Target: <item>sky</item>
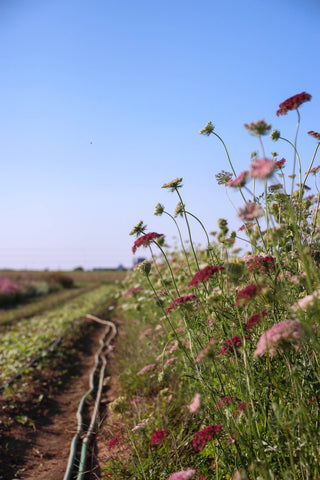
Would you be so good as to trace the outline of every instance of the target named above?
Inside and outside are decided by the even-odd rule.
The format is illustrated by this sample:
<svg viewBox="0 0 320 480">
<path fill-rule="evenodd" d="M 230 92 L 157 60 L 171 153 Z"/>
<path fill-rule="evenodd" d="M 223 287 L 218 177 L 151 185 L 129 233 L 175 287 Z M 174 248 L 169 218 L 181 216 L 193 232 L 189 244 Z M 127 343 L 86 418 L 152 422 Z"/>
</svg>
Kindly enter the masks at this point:
<svg viewBox="0 0 320 480">
<path fill-rule="evenodd" d="M 257 140 L 244 129 L 243 124 L 263 119 L 281 131 L 281 135 L 293 141 L 297 118 L 296 111 L 277 118 L 278 105 L 287 98 L 303 91 L 312 94 L 312 100 L 302 105 L 298 147 L 305 172 L 312 157 L 317 142 L 306 133 L 310 130 L 319 131 L 320 83 L 319 51 L 320 41 L 320 1 L 313 0 L 0 0 L 0 147 L 1 167 L 0 184 L 1 206 L 0 268 L 27 269 L 61 269 L 132 266 L 136 256 L 147 256 L 148 250 L 140 249 L 135 257 L 131 251 L 134 239 L 128 232 L 142 219 L 150 231 L 166 234 L 167 244 L 174 246 L 177 233 L 173 222 L 167 215 L 159 217 L 152 215 L 158 201 L 172 214 L 178 201 L 177 196 L 161 188 L 162 184 L 183 176 L 182 196 L 188 211 L 199 217 L 209 232 L 216 230 L 218 218 L 227 218 L 231 228 L 237 229 L 242 223 L 225 195 L 224 187 L 217 184 L 215 175 L 222 170 L 230 170 L 223 147 L 216 137 L 198 135 L 209 120 L 227 145 L 236 173 L 248 168 L 252 152 L 260 149 Z M 267 136 L 264 141 L 267 158 L 274 151 L 292 163 L 292 149 L 284 142 L 273 143 Z M 196 221 L 191 221 L 194 241 L 199 245 L 205 245 L 204 235 Z M 229 193 L 237 209 L 242 205 L 238 191 Z M 187 238 L 184 222 L 180 221 L 183 237 Z"/>
</svg>

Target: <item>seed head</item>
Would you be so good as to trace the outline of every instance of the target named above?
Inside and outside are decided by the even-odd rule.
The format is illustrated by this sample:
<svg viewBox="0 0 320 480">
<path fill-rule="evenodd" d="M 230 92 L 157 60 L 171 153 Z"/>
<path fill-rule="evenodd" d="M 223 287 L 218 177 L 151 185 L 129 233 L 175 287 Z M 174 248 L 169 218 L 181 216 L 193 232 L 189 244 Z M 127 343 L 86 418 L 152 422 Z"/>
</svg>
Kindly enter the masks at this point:
<svg viewBox="0 0 320 480">
<path fill-rule="evenodd" d="M 139 235 L 143 235 L 144 234 L 147 227 L 147 225 L 144 225 L 142 219 L 137 225 L 133 227 L 134 228 L 130 231 L 129 235 L 136 235 L 136 237 L 139 237 Z"/>
<path fill-rule="evenodd" d="M 171 192 L 173 192 L 177 189 L 182 187 L 182 182 L 183 178 L 181 177 L 182 178 L 177 178 L 174 180 L 173 180 L 170 182 L 163 184 L 161 188 L 166 188 L 170 189 Z"/>
<path fill-rule="evenodd" d="M 184 208 L 185 206 L 180 202 L 179 202 L 176 207 L 175 209 L 174 216 L 176 219 L 179 215 L 180 216 L 182 217 L 184 213 Z"/>
<path fill-rule="evenodd" d="M 252 122 L 249 124 L 244 124 L 245 129 L 247 129 L 251 134 L 255 136 L 259 136 L 266 135 L 269 131 L 271 129 L 271 125 L 267 124 L 264 120 L 261 120 L 256 122 Z"/>
<path fill-rule="evenodd" d="M 144 275 L 147 277 L 149 276 L 151 269 L 151 263 L 148 261 L 146 260 L 142 262 L 137 264 L 135 267 L 135 269 L 139 271 Z"/>
<path fill-rule="evenodd" d="M 159 216 L 161 216 L 164 211 L 165 208 L 162 204 L 158 203 L 155 208 L 154 215 Z"/>
<path fill-rule="evenodd" d="M 273 141 L 277 141 L 280 137 L 281 133 L 280 135 L 280 131 L 275 129 L 275 130 L 272 131 L 270 135 L 270 137 Z"/>
<path fill-rule="evenodd" d="M 203 129 L 199 131 L 199 134 L 203 135 L 207 135 L 208 136 L 213 133 L 215 127 L 214 126 L 210 120 Z"/>
</svg>

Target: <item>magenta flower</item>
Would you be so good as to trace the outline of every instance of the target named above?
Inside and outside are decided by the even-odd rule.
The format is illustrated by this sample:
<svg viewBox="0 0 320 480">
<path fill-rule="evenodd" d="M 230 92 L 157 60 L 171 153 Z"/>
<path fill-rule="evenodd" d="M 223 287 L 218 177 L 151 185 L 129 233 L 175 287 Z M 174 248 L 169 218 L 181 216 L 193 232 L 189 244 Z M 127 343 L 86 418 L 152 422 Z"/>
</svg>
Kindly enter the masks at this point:
<svg viewBox="0 0 320 480">
<path fill-rule="evenodd" d="M 135 287 L 128 290 L 122 295 L 125 297 L 127 297 L 131 295 L 135 295 L 136 294 L 142 290 L 144 289 L 140 286 L 139 287 Z"/>
<path fill-rule="evenodd" d="M 240 402 L 240 401 L 237 397 L 233 396 L 224 396 L 226 397 L 222 397 L 215 406 L 215 409 L 222 409 L 227 405 L 229 405 L 235 402 Z"/>
<path fill-rule="evenodd" d="M 108 448 L 111 449 L 118 444 L 121 438 L 119 435 L 115 435 L 108 443 Z"/>
<path fill-rule="evenodd" d="M 286 160 L 283 158 L 275 162 L 275 166 L 280 169 L 281 168 L 282 168 Z"/>
<path fill-rule="evenodd" d="M 252 315 L 248 320 L 246 323 L 246 330 L 249 332 L 255 325 L 259 324 L 263 317 L 267 315 L 267 313 L 264 309 L 261 313 L 257 313 Z"/>
<path fill-rule="evenodd" d="M 223 346 L 220 347 L 220 356 L 225 355 L 227 355 L 235 352 L 242 344 L 242 340 L 240 336 L 236 335 L 232 337 L 227 339 L 223 342 Z M 247 335 L 244 337 L 248 340 L 250 337 Z"/>
<path fill-rule="evenodd" d="M 251 284 L 250 284 L 246 287 L 238 291 L 238 292 L 235 305 L 238 306 L 243 304 L 244 303 L 257 295 L 263 286 L 258 286 L 253 283 Z"/>
<path fill-rule="evenodd" d="M 137 249 L 138 248 L 142 246 L 145 247 L 149 246 L 152 241 L 156 238 L 159 238 L 164 236 L 163 234 L 159 234 L 155 232 L 150 232 L 140 237 L 135 241 L 133 246 L 132 248 L 132 252 L 135 253 Z"/>
<path fill-rule="evenodd" d="M 252 202 L 247 202 L 244 207 L 239 209 L 238 213 L 239 217 L 243 219 L 244 220 L 252 220 L 259 217 L 263 216 L 264 213 L 260 205 L 257 204 Z"/>
<path fill-rule="evenodd" d="M 219 271 L 224 270 L 224 266 L 219 266 L 211 265 L 206 267 L 205 267 L 196 273 L 192 279 L 188 284 L 189 288 L 197 285 L 198 283 L 203 282 L 209 279 L 215 273 Z"/>
<path fill-rule="evenodd" d="M 145 330 L 139 335 L 139 340 L 140 340 L 145 336 L 151 333 L 154 330 L 151 328 L 149 328 Z"/>
<path fill-rule="evenodd" d="M 185 470 L 177 472 L 176 472 L 170 475 L 167 480 L 189 480 L 196 472 L 196 470 L 192 469 L 187 469 L 189 470 Z"/>
<path fill-rule="evenodd" d="M 305 92 L 301 92 L 300 94 L 297 94 L 287 99 L 283 102 L 279 104 L 279 110 L 276 112 L 277 116 L 282 115 L 286 115 L 288 111 L 294 110 L 296 109 L 303 103 L 311 100 L 311 95 Z"/>
<path fill-rule="evenodd" d="M 184 303 L 189 302 L 193 300 L 198 300 L 198 296 L 192 294 L 187 296 L 182 296 L 175 299 L 174 300 L 169 306 L 165 311 L 166 314 L 168 314 L 170 310 L 171 310 L 177 305 Z"/>
<path fill-rule="evenodd" d="M 161 429 L 152 434 L 151 439 L 151 445 L 157 445 L 161 444 L 163 440 L 167 435 L 167 431 L 165 429 Z"/>
<path fill-rule="evenodd" d="M 192 445 L 193 445 L 194 450 L 198 451 L 202 451 L 205 447 L 206 443 L 214 439 L 215 435 L 221 431 L 223 427 L 222 423 L 217 425 L 212 425 L 204 428 L 195 434 Z"/>
<path fill-rule="evenodd" d="M 262 334 L 258 342 L 254 355 L 255 358 L 263 355 L 267 353 L 272 357 L 276 355 L 278 351 L 286 347 L 292 346 L 297 349 L 301 342 L 301 338 L 306 332 L 300 322 L 293 320 L 286 320 L 278 323 Z"/>
<path fill-rule="evenodd" d="M 269 177 L 272 173 L 276 166 L 274 161 L 263 158 L 259 160 L 255 158 L 250 165 L 249 176 L 252 178 L 264 179 Z"/>
<path fill-rule="evenodd" d="M 19 286 L 11 281 L 9 278 L 1 278 L 0 281 L 0 292 L 3 293 L 15 293 L 19 290 Z"/>
<path fill-rule="evenodd" d="M 164 366 L 164 368 L 166 368 L 179 359 L 178 357 L 173 357 L 169 358 L 166 362 Z"/>
</svg>

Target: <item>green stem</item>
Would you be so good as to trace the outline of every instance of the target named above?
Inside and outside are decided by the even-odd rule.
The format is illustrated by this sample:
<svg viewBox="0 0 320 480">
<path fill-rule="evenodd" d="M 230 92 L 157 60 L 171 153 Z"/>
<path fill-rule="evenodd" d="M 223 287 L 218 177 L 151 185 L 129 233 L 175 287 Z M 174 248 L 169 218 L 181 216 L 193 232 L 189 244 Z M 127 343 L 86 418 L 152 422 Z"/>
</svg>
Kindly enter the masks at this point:
<svg viewBox="0 0 320 480">
<path fill-rule="evenodd" d="M 192 240 L 191 232 L 190 227 L 187 216 L 183 201 L 178 189 L 176 187 L 177 196 L 178 194 L 181 204 L 181 206 L 183 210 L 186 223 L 188 231 L 190 243 L 193 254 L 198 271 L 200 270 L 199 264 L 197 259 Z"/>
<path fill-rule="evenodd" d="M 174 221 L 174 222 L 178 231 L 181 245 L 186 259 L 190 275 L 192 275 L 191 269 L 188 258 L 187 253 L 185 249 L 181 234 L 181 232 L 179 228 L 178 224 L 174 217 L 169 213 L 165 211 L 162 212 L 166 214 Z"/>
<path fill-rule="evenodd" d="M 187 211 L 186 210 L 186 214 L 190 215 L 191 216 L 196 220 L 198 221 L 202 228 L 206 236 L 207 240 L 208 247 L 208 251 L 212 252 L 213 249 L 210 243 L 209 237 L 207 232 L 203 224 L 198 217 L 197 217 L 193 214 Z M 216 255 L 216 261 L 219 261 Z M 211 256 L 211 257 L 213 261 L 212 254 Z"/>
<path fill-rule="evenodd" d="M 176 291 L 178 295 L 179 298 L 180 296 L 180 295 L 175 279 L 173 274 L 172 269 L 169 262 L 167 257 L 164 251 L 158 243 L 153 240 L 153 243 L 160 249 L 169 269 L 174 286 Z"/>
</svg>

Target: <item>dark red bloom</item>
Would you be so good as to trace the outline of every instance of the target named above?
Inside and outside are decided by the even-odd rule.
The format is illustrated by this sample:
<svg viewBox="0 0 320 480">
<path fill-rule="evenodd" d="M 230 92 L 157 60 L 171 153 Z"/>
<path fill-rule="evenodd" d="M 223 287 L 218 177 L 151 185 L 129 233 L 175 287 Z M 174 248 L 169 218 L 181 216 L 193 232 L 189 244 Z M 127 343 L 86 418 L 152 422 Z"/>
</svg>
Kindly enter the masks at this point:
<svg viewBox="0 0 320 480">
<path fill-rule="evenodd" d="M 316 139 L 319 140 L 320 140 L 320 132 L 310 131 L 307 133 Z"/>
<path fill-rule="evenodd" d="M 121 438 L 119 435 L 117 435 L 113 437 L 108 443 L 108 448 L 111 449 L 116 445 L 118 444 Z"/>
<path fill-rule="evenodd" d="M 177 305 L 194 300 L 198 300 L 198 298 L 196 295 L 192 294 L 187 296 L 182 296 L 175 299 L 174 300 L 165 311 L 166 314 L 168 314 L 170 310 L 171 310 Z"/>
<path fill-rule="evenodd" d="M 238 292 L 236 301 L 235 305 L 238 306 L 257 295 L 263 286 L 258 286 L 252 283 L 243 289 Z"/>
<path fill-rule="evenodd" d="M 150 232 L 140 237 L 135 241 L 133 246 L 132 248 L 132 252 L 135 253 L 137 248 L 141 247 L 141 246 L 145 247 L 149 246 L 152 241 L 156 238 L 162 237 L 164 236 L 163 234 L 159 234 L 155 232 Z"/>
<path fill-rule="evenodd" d="M 136 294 L 137 293 L 142 290 L 144 289 L 141 287 L 135 287 L 133 288 L 132 288 L 128 290 L 123 294 L 125 297 Z"/>
<path fill-rule="evenodd" d="M 212 265 L 204 268 L 196 273 L 192 279 L 188 284 L 189 288 L 197 285 L 198 283 L 203 282 L 211 277 L 215 272 L 219 271 L 224 270 L 224 266 L 216 266 Z"/>
<path fill-rule="evenodd" d="M 302 93 L 293 96 L 289 98 L 283 102 L 279 104 L 279 110 L 276 112 L 277 116 L 282 115 L 286 115 L 288 111 L 297 109 L 301 104 L 307 101 L 311 101 L 311 95 L 305 92 L 300 92 Z"/>
<path fill-rule="evenodd" d="M 215 406 L 215 409 L 221 409 L 226 405 L 232 404 L 232 403 L 236 402 L 240 402 L 240 401 L 237 397 L 231 396 L 226 396 L 222 398 L 221 398 Z"/>
<path fill-rule="evenodd" d="M 151 439 L 151 445 L 157 445 L 161 444 L 163 439 L 167 436 L 167 432 L 165 429 L 161 429 L 152 434 Z"/>
<path fill-rule="evenodd" d="M 242 340 L 240 336 L 236 335 L 231 338 L 226 339 L 223 343 L 223 346 L 220 347 L 220 356 L 229 354 L 234 353 L 236 349 L 240 347 L 242 344 Z M 247 334 L 245 337 L 247 339 L 251 338 Z"/>
<path fill-rule="evenodd" d="M 281 168 L 284 164 L 286 160 L 284 159 L 286 158 L 283 158 L 275 162 L 276 167 Z"/>
<path fill-rule="evenodd" d="M 264 309 L 261 313 L 257 313 L 251 316 L 246 323 L 246 330 L 249 331 L 256 325 L 259 324 L 262 319 L 262 317 L 267 315 L 266 309 L 265 311 Z"/>
<path fill-rule="evenodd" d="M 194 450 L 198 451 L 202 451 L 204 448 L 207 442 L 213 440 L 213 439 L 218 432 L 219 434 L 223 427 L 222 423 L 217 425 L 212 425 L 204 428 L 195 434 L 192 445 L 193 445 Z"/>
<path fill-rule="evenodd" d="M 251 273 L 255 272 L 256 273 L 266 273 L 270 270 L 273 270 L 275 267 L 274 261 L 276 260 L 271 256 L 267 256 L 257 255 L 256 256 L 252 256 L 246 263 L 248 263 L 248 269 Z"/>
</svg>

